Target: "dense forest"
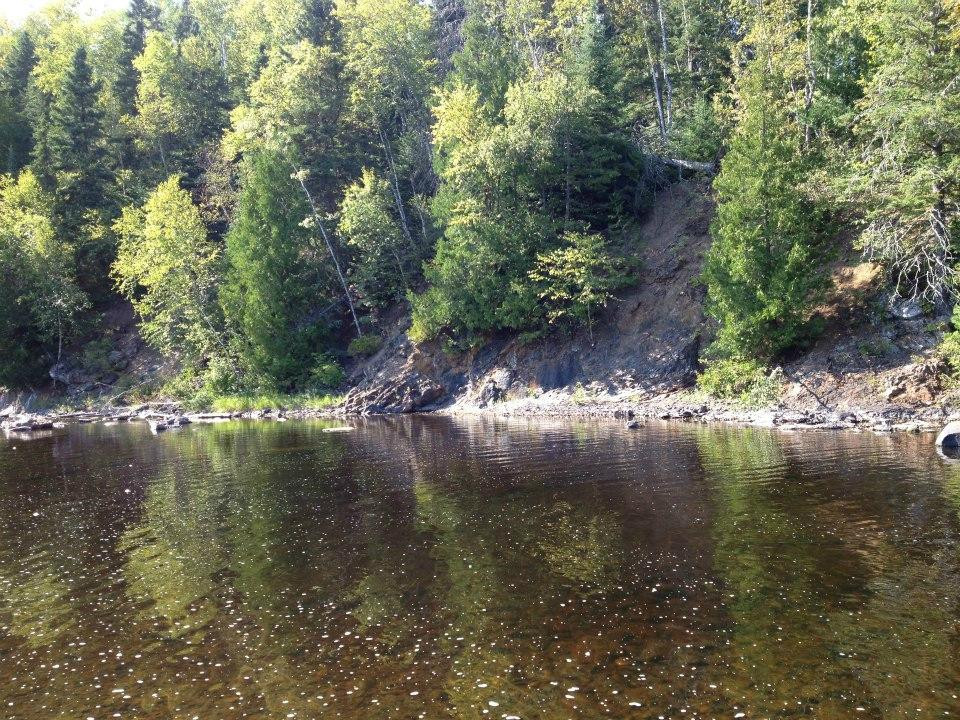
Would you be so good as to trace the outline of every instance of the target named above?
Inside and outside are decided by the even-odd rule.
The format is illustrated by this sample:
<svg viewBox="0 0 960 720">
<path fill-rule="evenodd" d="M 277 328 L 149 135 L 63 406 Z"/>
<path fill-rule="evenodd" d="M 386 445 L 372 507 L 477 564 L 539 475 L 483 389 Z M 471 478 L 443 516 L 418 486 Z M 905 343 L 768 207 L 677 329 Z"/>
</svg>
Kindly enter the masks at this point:
<svg viewBox="0 0 960 720">
<path fill-rule="evenodd" d="M 0 386 L 37 384 L 67 346 L 95 336 L 103 309 L 124 298 L 134 305 L 144 340 L 184 369 L 177 386 L 189 393 L 322 390 L 340 384 L 342 359 L 378 348 L 377 317 L 404 302 L 410 306 L 412 338 L 464 349 L 503 329 L 534 337 L 592 326 L 605 303 L 637 275 L 635 228 L 662 185 L 695 175 L 711 179 L 717 207 L 702 280 L 717 329 L 700 382 L 715 393 L 727 393 L 818 332 L 813 309 L 828 288 L 827 265 L 840 253 L 861 252 L 882 266 L 890 296 L 949 308 L 958 289 L 956 241 L 960 227 L 960 5 L 926 0 L 134 0 L 127 10 L 84 19 L 68 4 L 54 4 L 0 35 L 0 269 Z"/>
</svg>

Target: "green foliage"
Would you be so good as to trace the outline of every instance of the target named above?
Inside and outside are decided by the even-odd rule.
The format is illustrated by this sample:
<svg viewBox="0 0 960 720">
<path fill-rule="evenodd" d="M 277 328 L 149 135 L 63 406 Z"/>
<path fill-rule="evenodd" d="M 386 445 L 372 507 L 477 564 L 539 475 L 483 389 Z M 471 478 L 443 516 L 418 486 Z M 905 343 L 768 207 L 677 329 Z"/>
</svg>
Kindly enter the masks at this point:
<svg viewBox="0 0 960 720">
<path fill-rule="evenodd" d="M 960 304 L 954 308 L 951 320 L 952 330 L 944 334 L 938 350 L 939 355 L 948 362 L 955 374 L 960 373 Z"/>
<path fill-rule="evenodd" d="M 226 239 L 226 271 L 220 298 L 234 350 L 247 373 L 265 384 L 276 383 L 283 388 L 302 379 L 328 328 L 311 317 L 319 297 L 323 297 L 325 276 L 322 258 L 315 251 L 313 234 L 305 221 L 310 212 L 301 192 L 282 159 L 271 153 L 260 153 L 248 159 L 235 218 Z"/>
<path fill-rule="evenodd" d="M 345 376 L 341 367 L 328 353 L 320 353 L 313 356 L 312 363 L 310 370 L 310 386 L 317 389 L 335 389 L 343 383 Z"/>
<path fill-rule="evenodd" d="M 178 43 L 159 32 L 149 32 L 143 53 L 133 61 L 140 76 L 138 88 L 136 116 L 133 120 L 142 152 L 152 155 L 165 174 L 174 171 L 195 172 L 199 152 L 205 143 L 218 139 L 226 123 L 227 87 L 215 49 L 203 43 L 199 37 L 189 36 Z"/>
<path fill-rule="evenodd" d="M 157 187 L 141 208 L 126 207 L 115 226 L 120 242 L 116 260 L 111 271 L 118 290 L 131 301 L 141 321 L 140 327 L 145 339 L 162 353 L 181 358 L 188 366 L 198 366 L 221 342 L 221 322 L 215 294 L 220 262 L 219 251 L 209 239 L 199 211 L 177 176 L 172 176 Z"/>
<path fill-rule="evenodd" d="M 89 373 L 100 373 L 110 370 L 109 354 L 113 348 L 113 344 L 110 338 L 101 338 L 90 341 L 84 345 L 81 358 L 82 367 Z"/>
<path fill-rule="evenodd" d="M 0 275 L 5 279 L 0 285 L 0 385 L 17 386 L 34 381 L 43 375 L 43 364 L 56 358 L 64 341 L 70 340 L 79 327 L 80 314 L 88 305 L 87 298 L 75 283 L 72 251 L 59 242 L 55 231 L 52 196 L 44 191 L 36 177 L 26 170 L 15 180 L 8 176 L 0 176 Z"/>
<path fill-rule="evenodd" d="M 600 243 L 591 249 L 588 274 L 596 271 L 594 258 L 604 257 L 602 238 L 586 228 L 610 230 L 634 210 L 642 189 L 633 152 L 610 122 L 607 99 L 596 78 L 603 59 L 595 14 L 575 12 L 544 26 L 544 42 L 555 44 L 555 55 L 536 55 L 536 62 L 551 65 L 514 80 L 505 94 L 502 114 L 491 113 L 478 88 L 457 81 L 437 97 L 433 135 L 441 184 L 432 205 L 434 219 L 444 232 L 424 273 L 430 285 L 425 292 L 410 298 L 413 306 L 412 337 L 426 340 L 449 328 L 456 336 L 469 337 L 501 328 L 530 330 L 559 317 L 589 319 L 587 310 L 599 296 L 585 303 L 559 295 L 580 293 L 569 286 L 561 290 L 559 276 L 554 279 L 552 307 L 543 305 L 543 282 L 549 272 L 575 273 L 563 251 L 568 238 L 589 236 Z"/>
<path fill-rule="evenodd" d="M 956 28 L 943 5 L 935 0 L 882 0 L 872 30 L 869 56 L 875 68 L 859 101 L 851 175 L 845 179 L 844 195 L 862 212 L 866 226 L 860 241 L 871 255 L 885 264 L 899 295 L 937 301 L 956 292 L 956 235 L 960 218 L 960 96 L 957 86 L 960 69 L 960 48 L 949 43 Z"/>
<path fill-rule="evenodd" d="M 157 21 L 156 9 L 152 7 L 149 0 L 132 0 L 127 11 L 122 37 L 122 49 L 117 61 L 117 75 L 113 85 L 113 91 L 122 112 L 128 115 L 135 115 L 139 75 L 133 62 L 144 52 L 147 32 Z"/>
<path fill-rule="evenodd" d="M 30 157 L 32 141 L 32 135 L 27 98 L 27 89 L 31 72 L 37 60 L 33 41 L 28 33 L 22 30 L 16 33 L 0 67 L 0 166 L 6 172 L 15 173 L 27 163 Z"/>
<path fill-rule="evenodd" d="M 353 339 L 349 344 L 347 350 L 348 354 L 355 357 L 370 356 L 377 352 L 383 346 L 383 339 L 378 335 L 370 334 L 366 334 Z"/>
<path fill-rule="evenodd" d="M 593 320 L 598 309 L 605 306 L 616 288 L 625 284 L 626 278 L 622 270 L 622 263 L 605 251 L 603 237 L 597 234 L 565 233 L 562 247 L 537 255 L 537 263 L 528 276 L 538 285 L 540 299 L 544 302 L 548 323 L 586 323 L 592 335 Z"/>
<path fill-rule="evenodd" d="M 369 169 L 365 169 L 359 182 L 347 188 L 340 209 L 339 232 L 354 253 L 351 279 L 364 302 L 370 307 L 381 307 L 403 295 L 409 288 L 407 278 L 416 271 L 414 262 L 418 257 L 418 249 L 406 242 L 391 194 L 389 183 Z"/>
<path fill-rule="evenodd" d="M 764 364 L 754 359 L 727 357 L 714 362 L 698 376 L 698 387 L 714 397 L 727 400 L 732 400 L 749 407 L 759 407 L 772 404 L 779 398 L 780 383 L 768 373 Z"/>
<path fill-rule="evenodd" d="M 736 94 L 739 104 L 734 132 L 714 185 L 718 207 L 711 229 L 713 242 L 706 257 L 703 275 L 708 294 L 708 312 L 721 323 L 712 352 L 714 356 L 770 358 L 799 342 L 810 329 L 810 309 L 824 285 L 823 254 L 820 237 L 821 226 L 816 205 L 804 194 L 809 165 L 802 148 L 802 133 L 791 113 L 792 39 L 775 18 L 760 16 L 750 37 L 756 54 L 737 78 Z"/>
<path fill-rule="evenodd" d="M 335 337 L 345 322 L 355 327 L 406 295 L 412 306 L 412 338 L 463 347 L 505 328 L 533 338 L 558 325 L 588 327 L 632 266 L 620 240 L 631 235 L 657 186 L 723 159 L 714 184 L 718 206 L 704 272 L 709 310 L 720 326 L 704 382 L 722 386 L 723 363 L 767 362 L 809 338 L 826 262 L 824 209 L 839 207 L 864 229 L 859 244 L 884 266 L 895 290 L 933 301 L 956 293 L 956 236 L 960 214 L 959 4 L 929 0 L 840 0 L 806 4 L 733 0 L 261 0 L 132 0 L 129 9 L 89 20 L 64 3 L 36 12 L 19 31 L 0 30 L 0 165 L 13 175 L 0 183 L 0 269 L 0 382 L 33 382 L 83 324 L 90 303 L 104 307 L 116 290 L 134 304 L 150 344 L 184 364 L 177 392 L 206 397 L 340 383 Z M 353 339 L 347 353 L 373 352 L 372 335 Z"/>
<path fill-rule="evenodd" d="M 209 403 L 200 406 L 218 412 L 242 412 L 268 408 L 275 409 L 280 408 L 294 410 L 323 410 L 332 409 L 337 406 L 343 401 L 343 397 L 339 395 L 331 395 L 305 393 L 290 395 L 270 394 L 248 395 L 227 395 L 211 397 Z"/>
</svg>

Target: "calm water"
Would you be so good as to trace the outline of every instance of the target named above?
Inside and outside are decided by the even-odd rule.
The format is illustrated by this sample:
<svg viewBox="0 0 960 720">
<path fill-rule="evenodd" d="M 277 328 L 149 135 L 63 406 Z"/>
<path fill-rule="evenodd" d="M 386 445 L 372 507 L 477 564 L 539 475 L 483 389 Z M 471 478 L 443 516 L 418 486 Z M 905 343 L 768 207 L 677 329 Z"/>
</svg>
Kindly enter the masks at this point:
<svg viewBox="0 0 960 720">
<path fill-rule="evenodd" d="M 630 432 L 616 424 L 482 419 L 409 418 L 360 421 L 352 434 L 321 433 L 324 423 L 234 423 L 190 428 L 153 437 L 144 425 L 76 427 L 30 441 L 0 438 L 0 718 L 224 718 L 543 718 L 931 718 L 960 712 L 960 466 L 944 464 L 932 451 L 932 438 L 783 432 L 661 424 Z"/>
</svg>

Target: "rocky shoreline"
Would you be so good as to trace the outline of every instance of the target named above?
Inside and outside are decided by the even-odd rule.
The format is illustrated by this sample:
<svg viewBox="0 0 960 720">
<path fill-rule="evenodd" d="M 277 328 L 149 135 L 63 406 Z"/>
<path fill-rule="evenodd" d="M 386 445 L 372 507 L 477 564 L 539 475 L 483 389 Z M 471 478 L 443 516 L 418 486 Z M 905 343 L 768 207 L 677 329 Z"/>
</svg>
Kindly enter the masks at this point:
<svg viewBox="0 0 960 720">
<path fill-rule="evenodd" d="M 11 405 L 0 410 L 0 428 L 7 433 L 28 434 L 40 431 L 59 429 L 69 424 L 115 424 L 127 422 L 145 422 L 155 434 L 192 424 L 224 422 L 238 419 L 284 421 L 312 417 L 331 417 L 332 413 L 327 412 L 270 408 L 233 412 L 197 411 L 186 411 L 177 402 L 159 402 L 128 406 L 106 406 L 99 408 L 68 411 L 28 412 Z"/>
<path fill-rule="evenodd" d="M 445 407 L 424 408 L 420 413 L 453 415 L 482 414 L 493 416 L 614 419 L 635 427 L 650 419 L 776 428 L 783 430 L 849 430 L 853 431 L 931 433 L 960 418 L 960 414 L 943 407 L 914 408 L 893 406 L 872 410 L 800 410 L 777 407 L 752 409 L 711 402 L 692 402 L 680 396 L 670 394 L 639 401 L 615 397 L 583 400 L 566 393 L 550 393 L 543 396 L 483 404 L 458 403 Z M 224 422 L 237 419 L 284 421 L 293 419 L 358 417 L 378 414 L 352 412 L 342 406 L 323 410 L 294 409 L 268 407 L 238 412 L 188 411 L 174 400 L 129 406 L 113 406 L 64 412 L 28 412 L 12 404 L 0 410 L 0 428 L 9 433 L 27 433 L 54 429 L 69 424 L 144 422 L 156 433 L 196 423 Z"/>
<path fill-rule="evenodd" d="M 937 432 L 950 421 L 960 419 L 960 413 L 937 407 L 912 408 L 900 406 L 890 406 L 879 409 L 829 410 L 799 410 L 780 407 L 752 408 L 737 407 L 716 402 L 690 402 L 672 395 L 665 395 L 638 402 L 619 399 L 576 401 L 569 396 L 508 401 L 486 406 L 456 406 L 438 412 L 447 413 L 480 413 L 518 417 L 556 417 L 611 418 L 627 422 L 653 419 L 777 428 L 784 430 L 844 430 L 886 432 Z"/>
</svg>

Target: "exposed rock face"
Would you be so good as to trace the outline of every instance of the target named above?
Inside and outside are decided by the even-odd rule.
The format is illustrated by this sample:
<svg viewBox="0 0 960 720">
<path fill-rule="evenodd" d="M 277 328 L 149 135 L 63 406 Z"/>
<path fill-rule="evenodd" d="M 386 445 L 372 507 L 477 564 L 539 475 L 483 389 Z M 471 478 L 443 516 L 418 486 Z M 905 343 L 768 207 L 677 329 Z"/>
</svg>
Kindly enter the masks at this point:
<svg viewBox="0 0 960 720">
<path fill-rule="evenodd" d="M 414 349 L 403 333 L 399 333 L 375 358 L 379 366 L 377 372 L 353 389 L 347 396 L 344 407 L 349 413 L 406 413 L 429 409 L 447 398 L 449 394 L 462 385 L 462 380 L 456 373 L 435 362 L 434 358 L 423 348 Z"/>
<path fill-rule="evenodd" d="M 936 357 L 924 362 L 906 365 L 890 374 L 886 380 L 885 399 L 889 401 L 895 399 L 898 403 L 910 405 L 926 405 L 933 404 L 942 388 L 941 381 L 945 368 L 942 361 Z"/>
</svg>

